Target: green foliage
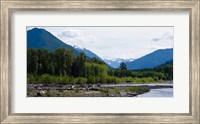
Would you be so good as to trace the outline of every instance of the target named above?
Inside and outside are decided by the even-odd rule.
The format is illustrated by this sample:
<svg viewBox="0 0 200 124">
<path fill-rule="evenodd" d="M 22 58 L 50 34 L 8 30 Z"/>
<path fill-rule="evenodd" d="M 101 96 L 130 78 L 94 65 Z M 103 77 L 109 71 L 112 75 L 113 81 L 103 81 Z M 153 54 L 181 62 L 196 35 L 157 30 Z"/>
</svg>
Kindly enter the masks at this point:
<svg viewBox="0 0 200 124">
<path fill-rule="evenodd" d="M 100 78 L 95 76 L 89 76 L 87 82 L 87 84 L 96 84 L 100 82 Z"/>
<path fill-rule="evenodd" d="M 119 83 L 142 83 L 157 82 L 165 80 L 173 80 L 173 65 L 169 64 L 168 63 L 157 67 L 153 69 L 133 70 L 127 70 L 125 63 L 121 62 L 119 69 L 108 69 L 108 67 L 105 63 L 100 60 L 96 58 L 86 58 L 86 55 L 82 52 L 79 56 L 75 56 L 73 51 L 64 48 L 60 48 L 52 52 L 42 49 L 28 49 L 27 54 L 27 73 L 28 71 L 27 80 L 28 83 L 35 83 L 50 84 L 54 83 L 59 84 L 81 84 L 79 85 L 86 84 L 97 84 L 102 83 L 100 84 Z"/>
<path fill-rule="evenodd" d="M 123 62 L 121 62 L 119 68 L 121 70 L 127 70 L 126 64 Z"/>
<path fill-rule="evenodd" d="M 149 78 L 149 79 L 145 81 L 145 80 L 141 82 L 154 82 L 158 81 L 167 80 L 173 80 L 173 66 L 171 65 L 166 65 L 164 66 L 158 67 L 153 69 L 137 70 L 138 71 L 129 70 L 113 69 L 109 69 L 108 71 L 108 75 L 122 78 L 126 77 L 139 78 L 143 79 L 148 78 Z M 126 80 L 126 82 L 130 82 L 130 78 Z M 154 81 L 152 81 L 151 77 L 152 78 L 153 78 Z"/>
<path fill-rule="evenodd" d="M 31 84 L 32 82 L 32 84 L 37 83 L 37 81 L 34 75 L 30 74 L 28 74 L 27 77 L 27 82 Z"/>
<path fill-rule="evenodd" d="M 38 50 L 34 49 L 28 49 L 27 52 L 27 63 L 28 73 L 32 73 L 36 75 L 37 73 L 38 75 L 38 68 L 39 64 L 38 63 L 39 58 L 38 57 Z"/>
<path fill-rule="evenodd" d="M 59 96 L 60 95 L 58 90 L 48 90 L 44 95 L 47 97 L 52 97 Z"/>
<path fill-rule="evenodd" d="M 44 84 L 54 83 L 54 77 L 49 75 L 50 74 L 44 74 L 40 76 L 39 77 L 38 82 L 40 82 Z"/>
<path fill-rule="evenodd" d="M 86 56 L 82 51 L 79 56 L 75 59 L 73 64 L 72 75 L 76 77 L 85 77 L 85 68 Z"/>
<path fill-rule="evenodd" d="M 79 77 L 77 80 L 77 84 L 86 84 L 87 83 L 87 79 L 85 78 Z"/>
<path fill-rule="evenodd" d="M 92 63 L 86 62 L 85 64 L 86 70 L 85 77 L 93 76 L 97 76 L 102 77 L 107 76 L 107 66 L 103 64 Z"/>
<path fill-rule="evenodd" d="M 101 60 L 100 60 L 95 57 L 92 58 L 88 60 L 87 61 L 91 63 L 102 64 L 106 64 Z"/>
<path fill-rule="evenodd" d="M 150 90 L 148 88 L 144 87 L 126 87 L 125 90 L 127 92 L 135 92 L 139 94 L 141 93 L 148 92 Z"/>
<path fill-rule="evenodd" d="M 114 88 L 114 90 L 116 94 L 120 94 L 120 88 Z"/>
<path fill-rule="evenodd" d="M 102 94 L 106 95 L 104 96 L 109 96 L 110 92 L 109 89 L 106 89 L 100 88 L 98 91 Z"/>
<path fill-rule="evenodd" d="M 60 75 L 64 75 L 71 74 L 72 67 L 75 56 L 74 56 L 73 52 L 63 48 L 59 48 L 61 49 L 56 49 L 55 52 L 55 67 L 57 71 L 56 73 Z"/>
</svg>

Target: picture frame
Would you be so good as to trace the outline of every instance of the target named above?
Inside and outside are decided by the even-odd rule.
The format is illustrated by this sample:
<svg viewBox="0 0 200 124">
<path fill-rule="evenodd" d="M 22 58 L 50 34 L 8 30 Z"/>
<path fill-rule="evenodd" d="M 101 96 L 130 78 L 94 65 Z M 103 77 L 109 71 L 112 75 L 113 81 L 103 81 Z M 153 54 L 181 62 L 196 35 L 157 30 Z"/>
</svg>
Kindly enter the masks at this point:
<svg viewBox="0 0 200 124">
<path fill-rule="evenodd" d="M 0 79 L 1 107 L 0 111 L 1 111 L 0 119 L 2 124 L 11 123 L 78 123 L 200 123 L 199 113 L 200 109 L 199 104 L 200 93 L 199 86 L 200 79 L 199 70 L 200 50 L 199 38 L 200 34 L 199 30 L 200 8 L 199 6 L 200 2 L 199 0 L 193 1 L 187 1 L 183 0 L 175 1 L 166 1 L 162 0 L 154 1 L 114 1 L 104 1 L 106 0 L 98 1 L 97 0 L 91 1 L 75 1 L 77 0 L 71 1 L 66 0 L 60 1 L 54 0 L 36 1 L 38 0 L 33 1 L 11 0 L 13 1 L 5 0 L 0 0 L 1 4 L 1 25 L 0 23 L 1 32 L 0 36 L 1 38 L 0 42 L 1 54 L 0 58 L 1 63 L 0 68 Z M 11 33 L 12 31 L 10 21 L 11 23 L 11 13 L 15 11 L 23 11 L 28 10 L 32 11 L 36 10 L 38 11 L 43 10 L 48 11 L 52 10 L 56 11 L 71 10 L 83 10 L 87 11 L 94 10 L 92 11 L 111 10 L 113 11 L 118 10 L 122 11 L 125 10 L 129 10 L 136 11 L 140 10 L 145 11 L 156 10 L 161 11 L 165 10 L 178 11 L 190 11 L 189 30 L 190 34 L 189 39 L 189 81 L 190 85 L 189 102 L 189 113 L 150 113 L 107 113 L 65 113 L 67 114 L 59 113 L 25 113 L 21 113 L 19 114 L 15 113 L 11 113 L 11 92 L 10 88 L 12 83 L 11 75 L 12 71 L 11 64 Z"/>
</svg>

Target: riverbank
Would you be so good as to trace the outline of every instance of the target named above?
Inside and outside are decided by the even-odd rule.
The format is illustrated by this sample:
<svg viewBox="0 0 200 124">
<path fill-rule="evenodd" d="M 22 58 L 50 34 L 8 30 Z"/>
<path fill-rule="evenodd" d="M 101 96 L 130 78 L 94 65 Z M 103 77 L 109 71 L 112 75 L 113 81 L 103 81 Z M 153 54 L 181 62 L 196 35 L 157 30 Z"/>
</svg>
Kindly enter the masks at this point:
<svg viewBox="0 0 200 124">
<path fill-rule="evenodd" d="M 171 83 L 159 83 L 143 84 L 123 83 L 121 84 L 93 84 L 77 85 L 73 85 L 69 84 L 65 85 L 59 84 L 28 84 L 27 87 L 27 96 L 30 97 L 131 97 L 139 95 L 149 91 L 151 89 L 169 88 L 173 88 L 173 84 Z"/>
</svg>

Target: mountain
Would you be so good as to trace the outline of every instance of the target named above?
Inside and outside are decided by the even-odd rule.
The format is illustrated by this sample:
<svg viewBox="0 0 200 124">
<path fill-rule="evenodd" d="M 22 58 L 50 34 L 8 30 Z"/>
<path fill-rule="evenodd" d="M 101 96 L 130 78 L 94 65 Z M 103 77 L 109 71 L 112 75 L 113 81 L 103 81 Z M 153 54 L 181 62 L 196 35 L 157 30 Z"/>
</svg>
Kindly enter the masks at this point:
<svg viewBox="0 0 200 124">
<path fill-rule="evenodd" d="M 34 28 L 32 30 L 28 30 L 27 33 L 27 48 L 39 48 L 46 49 L 50 51 L 53 51 L 58 48 L 66 48 L 71 50 L 74 51 L 75 55 L 79 55 L 80 52 L 84 52 L 88 58 L 96 57 L 97 59 L 102 60 L 102 59 L 92 52 L 91 51 L 84 48 L 72 47 L 72 46 L 65 43 L 59 39 L 49 32 L 44 29 Z M 133 59 L 129 60 L 130 59 L 123 59 L 119 58 L 110 60 L 106 59 L 102 61 L 104 61 L 110 66 L 108 67 L 118 68 L 121 62 L 125 62 L 125 65 L 126 63 L 128 69 L 132 69 L 134 70 L 146 68 L 153 68 L 159 65 L 163 64 L 168 61 L 173 60 L 173 50 L 172 48 L 170 49 L 164 49 L 155 51 L 140 58 L 133 61 Z"/>
<path fill-rule="evenodd" d="M 162 64 L 167 63 L 165 62 L 173 60 L 173 48 L 168 48 L 170 49 L 163 49 L 157 50 L 140 58 L 130 62 L 126 62 L 125 64 L 126 64 L 128 69 L 137 70 L 147 68 L 153 68 Z"/>
<path fill-rule="evenodd" d="M 104 63 L 105 62 L 109 65 L 114 68 L 118 68 L 119 67 L 121 62 L 127 62 L 135 60 L 133 59 L 127 59 L 117 58 L 115 59 L 104 59 Z"/>
<path fill-rule="evenodd" d="M 94 53 L 91 51 L 85 48 L 81 48 L 77 46 L 72 46 L 79 52 L 84 52 L 87 57 L 89 58 L 93 58 L 94 57 L 98 59 L 99 60 L 100 60 L 105 63 L 108 67 L 109 68 L 114 68 L 108 64 L 102 59 Z"/>
<path fill-rule="evenodd" d="M 71 46 L 67 44 L 66 44 L 62 41 L 49 32 L 44 29 L 34 28 L 32 30 L 28 30 L 27 33 L 27 48 L 39 48 L 46 49 L 50 51 L 53 51 L 58 48 L 66 48 L 72 50 L 73 50 L 76 55 L 80 55 L 78 54 L 80 53 Z"/>
<path fill-rule="evenodd" d="M 91 58 L 95 57 L 100 60 L 103 60 L 101 58 L 94 53 L 89 50 L 85 48 L 81 48 L 77 46 L 73 46 L 74 48 L 75 49 L 79 52 L 84 52 L 85 53 L 87 57 Z"/>
<path fill-rule="evenodd" d="M 158 66 L 156 68 L 165 66 L 170 65 L 174 66 L 173 65 L 173 60 L 172 60 L 165 62 L 165 63 Z"/>
<path fill-rule="evenodd" d="M 32 30 L 28 30 L 27 33 L 27 48 L 35 48 L 40 49 L 38 48 L 45 49 L 46 49 L 50 51 L 54 51 L 55 49 L 62 48 L 66 48 L 74 51 L 75 55 L 79 55 L 81 53 L 79 52 L 84 52 L 88 59 L 89 58 L 96 57 L 98 59 L 104 61 L 94 53 L 89 50 L 88 50 L 84 48 L 80 48 L 76 46 L 72 47 L 72 46 L 67 44 L 62 41 L 46 30 L 45 29 L 33 28 Z"/>
</svg>

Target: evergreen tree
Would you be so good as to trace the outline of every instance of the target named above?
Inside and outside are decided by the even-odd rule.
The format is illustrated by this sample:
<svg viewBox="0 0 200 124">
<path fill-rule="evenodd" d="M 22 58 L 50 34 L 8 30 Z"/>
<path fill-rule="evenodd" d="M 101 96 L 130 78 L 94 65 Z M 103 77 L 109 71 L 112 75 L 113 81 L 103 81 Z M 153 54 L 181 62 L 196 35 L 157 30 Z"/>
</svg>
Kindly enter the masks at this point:
<svg viewBox="0 0 200 124">
<path fill-rule="evenodd" d="M 127 70 L 126 64 L 123 62 L 121 62 L 119 68 L 119 69 L 123 70 Z"/>
<path fill-rule="evenodd" d="M 38 73 L 38 51 L 35 49 L 28 49 L 27 58 L 27 69 L 28 73 L 33 73 L 31 74 L 37 75 Z"/>
</svg>

